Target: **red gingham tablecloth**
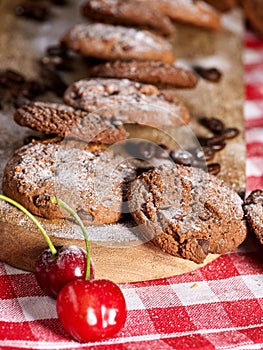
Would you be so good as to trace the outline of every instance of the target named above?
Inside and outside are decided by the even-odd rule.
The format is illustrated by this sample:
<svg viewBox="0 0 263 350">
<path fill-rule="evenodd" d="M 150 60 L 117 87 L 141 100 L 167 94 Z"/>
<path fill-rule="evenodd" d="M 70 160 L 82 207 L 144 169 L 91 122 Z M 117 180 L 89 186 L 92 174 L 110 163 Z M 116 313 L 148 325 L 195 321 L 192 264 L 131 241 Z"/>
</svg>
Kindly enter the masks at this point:
<svg viewBox="0 0 263 350">
<path fill-rule="evenodd" d="M 139 349 L 164 350 L 173 349 L 263 349 L 263 259 L 262 248 L 256 240 L 252 238 L 236 252 L 222 256 L 206 266 L 194 272 L 164 279 L 137 283 L 121 284 L 127 302 L 128 316 L 124 329 L 114 338 L 98 343 L 80 344 L 71 340 L 63 330 L 56 316 L 55 301 L 43 294 L 37 285 L 33 275 L 0 263 L 0 349 L 73 349 L 77 348 L 92 349 Z M 247 192 L 257 188 L 263 188 L 263 42 L 250 33 L 246 33 L 244 59 L 245 66 L 246 94 L 247 98 L 245 105 L 247 154 Z"/>
</svg>

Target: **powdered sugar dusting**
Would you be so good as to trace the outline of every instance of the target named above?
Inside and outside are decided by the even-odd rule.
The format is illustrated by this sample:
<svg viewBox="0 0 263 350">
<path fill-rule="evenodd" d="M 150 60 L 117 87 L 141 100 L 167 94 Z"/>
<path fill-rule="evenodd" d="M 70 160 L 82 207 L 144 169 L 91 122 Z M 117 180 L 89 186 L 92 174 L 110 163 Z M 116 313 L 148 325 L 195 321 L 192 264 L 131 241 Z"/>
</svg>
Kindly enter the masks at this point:
<svg viewBox="0 0 263 350">
<path fill-rule="evenodd" d="M 136 176 L 135 168 L 131 163 L 125 164 L 126 160 L 122 156 L 111 151 L 94 154 L 82 149 L 75 147 L 70 147 L 65 144 L 47 144 L 38 143 L 25 146 L 18 150 L 15 156 L 8 165 L 8 172 L 15 183 L 21 196 L 29 195 L 31 197 L 40 193 L 44 193 L 48 195 L 54 194 L 61 199 L 68 203 L 75 211 L 80 212 L 87 221 L 98 219 L 98 222 L 113 222 L 120 218 L 125 185 L 126 181 L 130 180 Z"/>
<path fill-rule="evenodd" d="M 189 116 L 187 109 L 182 102 L 179 102 L 174 95 L 168 97 L 155 86 L 148 84 L 143 84 L 125 79 L 106 79 L 98 78 L 88 80 L 86 79 L 80 80 L 72 84 L 66 91 L 64 95 L 65 102 L 76 108 L 81 108 L 88 112 L 94 112 L 98 113 L 104 117 L 109 119 L 113 117 L 127 123 L 136 123 L 148 125 L 156 127 L 176 127 L 184 122 L 188 122 Z"/>
<path fill-rule="evenodd" d="M 96 39 L 101 40 L 105 42 L 113 42 L 122 47 L 126 45 L 132 46 L 134 50 L 138 52 L 148 50 L 172 50 L 171 45 L 163 38 L 144 30 L 138 30 L 133 28 L 129 28 L 121 26 L 115 26 L 107 24 L 100 23 L 96 23 L 90 24 L 82 23 L 84 24 L 77 24 L 69 31 L 68 36 L 71 42 L 82 38 L 89 39 Z"/>
</svg>

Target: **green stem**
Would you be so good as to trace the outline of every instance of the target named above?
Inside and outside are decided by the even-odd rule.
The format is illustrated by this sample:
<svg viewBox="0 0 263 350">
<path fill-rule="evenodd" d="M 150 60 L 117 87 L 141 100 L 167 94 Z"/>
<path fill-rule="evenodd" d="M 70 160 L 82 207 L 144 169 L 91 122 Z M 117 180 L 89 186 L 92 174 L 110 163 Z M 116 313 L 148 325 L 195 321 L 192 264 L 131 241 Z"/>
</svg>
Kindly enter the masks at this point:
<svg viewBox="0 0 263 350">
<path fill-rule="evenodd" d="M 29 217 L 34 224 L 38 227 L 42 234 L 51 251 L 52 254 L 55 255 L 57 254 L 57 251 L 50 239 L 45 230 L 37 219 L 25 208 L 22 205 L 10 198 L 1 194 L 0 195 L 0 199 L 1 199 L 11 204 L 16 207 Z"/>
<path fill-rule="evenodd" d="M 58 205 L 69 212 L 79 224 L 81 229 L 84 236 L 85 243 L 86 247 L 87 257 L 86 274 L 85 279 L 86 277 L 86 280 L 90 279 L 90 246 L 86 230 L 79 216 L 75 213 L 73 209 L 66 204 L 66 203 L 59 199 L 51 195 L 50 200 L 52 204 L 56 204 Z"/>
</svg>

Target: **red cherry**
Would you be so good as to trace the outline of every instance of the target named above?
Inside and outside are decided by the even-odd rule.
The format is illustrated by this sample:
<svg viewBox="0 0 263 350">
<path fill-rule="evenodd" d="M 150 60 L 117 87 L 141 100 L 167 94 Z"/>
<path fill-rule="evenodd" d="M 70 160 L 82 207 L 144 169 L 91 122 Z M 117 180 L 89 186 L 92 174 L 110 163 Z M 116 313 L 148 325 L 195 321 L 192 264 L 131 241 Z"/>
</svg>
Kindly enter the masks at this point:
<svg viewBox="0 0 263 350">
<path fill-rule="evenodd" d="M 37 259 L 35 266 L 35 276 L 38 283 L 42 290 L 50 296 L 56 298 L 60 290 L 65 284 L 78 278 L 82 279 L 86 278 L 87 255 L 85 250 L 76 246 L 61 246 L 56 248 L 57 252 L 54 256 L 49 248 L 44 250 Z M 90 268 L 90 278 L 94 279 L 94 267 L 91 261 Z"/>
<path fill-rule="evenodd" d="M 117 333 L 123 326 L 125 322 L 127 313 L 125 299 L 120 288 L 114 283 L 108 280 L 76 280 L 69 283 L 62 288 L 58 295 L 57 302 L 57 314 L 65 330 L 76 340 L 80 342 L 98 341 L 107 338 L 111 337 Z"/>
</svg>

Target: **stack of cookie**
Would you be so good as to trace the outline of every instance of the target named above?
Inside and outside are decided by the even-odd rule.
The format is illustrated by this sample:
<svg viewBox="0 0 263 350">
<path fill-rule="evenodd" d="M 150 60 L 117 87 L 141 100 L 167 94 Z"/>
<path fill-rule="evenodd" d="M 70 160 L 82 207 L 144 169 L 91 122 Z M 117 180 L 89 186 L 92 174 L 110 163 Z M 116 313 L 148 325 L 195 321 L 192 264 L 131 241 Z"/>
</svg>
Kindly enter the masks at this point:
<svg viewBox="0 0 263 350">
<path fill-rule="evenodd" d="M 194 88 L 198 81 L 197 76 L 189 69 L 178 66 L 174 63 L 176 58 L 172 47 L 169 42 L 169 38 L 174 32 L 173 21 L 180 22 L 212 30 L 219 30 L 221 26 L 219 13 L 214 9 L 202 1 L 167 0 L 163 1 L 153 0 L 130 0 L 126 1 L 120 0 L 89 0 L 80 8 L 83 16 L 93 22 L 76 25 L 62 37 L 61 42 L 68 48 L 81 53 L 82 55 L 106 61 L 94 66 L 89 73 L 92 77 L 115 78 L 125 78 L 145 83 L 149 83 L 164 87 Z M 168 35 L 168 39 L 163 37 Z"/>
<path fill-rule="evenodd" d="M 243 219 L 242 199 L 222 181 L 200 169 L 174 163 L 166 158 L 160 161 L 161 155 L 149 163 L 146 158 L 131 157 L 117 145 L 128 137 L 124 124 L 138 124 L 162 130 L 176 128 L 189 122 L 190 116 L 186 106 L 176 98 L 174 92 L 162 88 L 173 87 L 193 88 L 198 81 L 193 72 L 174 65 L 175 57 L 172 46 L 164 36 L 170 35 L 173 29 L 172 20 L 204 27 L 210 30 L 220 29 L 220 15 L 203 1 L 169 0 L 160 1 L 156 0 L 89 0 L 82 8 L 83 15 L 96 22 L 76 25 L 61 38 L 62 45 L 85 56 L 107 61 L 93 67 L 92 77 L 75 82 L 66 89 L 62 103 L 32 102 L 17 109 L 14 116 L 16 123 L 55 137 L 42 141 L 35 141 L 17 150 L 6 166 L 3 178 L 3 192 L 22 204 L 34 214 L 54 221 L 67 218 L 67 214 L 49 201 L 49 197 L 54 195 L 66 201 L 81 217 L 86 225 L 108 225 L 120 222 L 124 217 L 135 222 L 147 240 L 151 240 L 165 252 L 200 263 L 211 253 L 219 254 L 234 250 L 242 243 L 246 235 L 246 225 Z"/>
</svg>

